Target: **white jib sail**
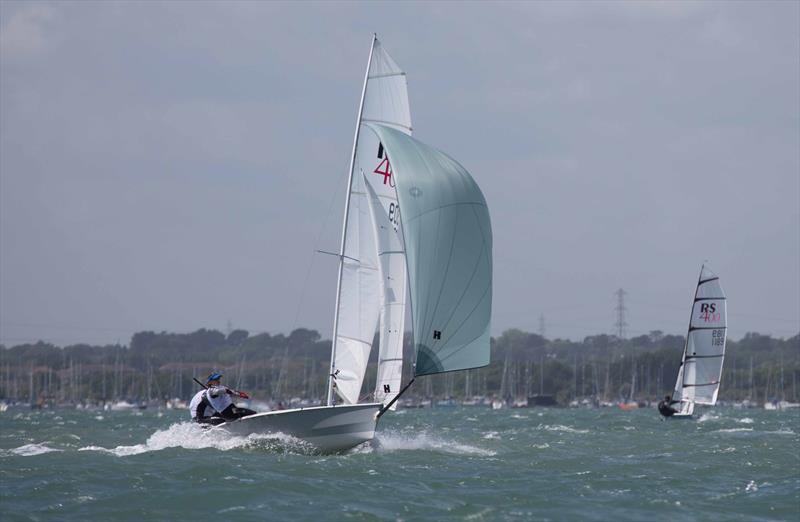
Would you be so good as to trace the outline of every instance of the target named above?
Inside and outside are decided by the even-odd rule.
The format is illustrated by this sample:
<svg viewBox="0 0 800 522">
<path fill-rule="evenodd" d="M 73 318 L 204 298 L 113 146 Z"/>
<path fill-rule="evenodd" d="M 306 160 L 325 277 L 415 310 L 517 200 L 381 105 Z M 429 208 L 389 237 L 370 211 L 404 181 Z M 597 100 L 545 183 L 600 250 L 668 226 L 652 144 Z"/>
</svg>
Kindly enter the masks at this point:
<svg viewBox="0 0 800 522">
<path fill-rule="evenodd" d="M 400 229 L 390 216 L 385 213 L 385 206 L 370 184 L 366 184 L 371 201 L 378 249 L 379 263 L 383 281 L 381 292 L 382 305 L 380 312 L 380 343 L 375 394 L 375 401 L 387 403 L 400 391 L 403 363 L 403 331 L 405 312 L 405 257 Z M 398 404 L 394 403 L 390 409 L 395 409 Z"/>
<path fill-rule="evenodd" d="M 359 175 L 352 178 L 349 208 L 338 305 L 338 322 L 334 362 L 334 384 L 337 394 L 345 403 L 353 404 L 358 402 L 378 319 L 380 292 L 380 275 L 378 267 L 370 204 L 364 184 L 363 177 Z"/>
<path fill-rule="evenodd" d="M 406 267 L 399 208 L 392 169 L 388 156 L 374 133 L 368 130 L 362 125 L 359 129 L 355 171 L 363 176 L 363 181 L 368 185 L 372 204 L 371 208 L 377 246 L 378 264 L 381 278 L 380 295 L 378 366 L 374 400 L 385 403 L 391 401 L 400 389 L 403 364 L 402 357 L 406 302 Z M 361 123 L 380 123 L 411 135 L 411 123 L 406 76 L 376 38 L 374 43 L 366 87 Z"/>
<path fill-rule="evenodd" d="M 726 297 L 717 276 L 704 265 L 701 270 L 693 305 L 689 328 L 683 358 L 674 393 L 673 400 L 681 400 L 680 411 L 691 414 L 694 404 L 715 405 L 720 384 L 725 352 L 727 323 L 727 308 Z"/>
</svg>

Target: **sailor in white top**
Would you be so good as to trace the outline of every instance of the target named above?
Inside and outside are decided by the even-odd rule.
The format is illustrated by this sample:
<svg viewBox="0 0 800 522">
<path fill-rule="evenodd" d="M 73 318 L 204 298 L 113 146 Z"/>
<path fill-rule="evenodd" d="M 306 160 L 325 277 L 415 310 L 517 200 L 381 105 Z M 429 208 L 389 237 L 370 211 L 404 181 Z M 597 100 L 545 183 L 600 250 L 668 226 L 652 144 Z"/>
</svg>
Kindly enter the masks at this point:
<svg viewBox="0 0 800 522">
<path fill-rule="evenodd" d="M 225 421 L 223 420 L 212 407 L 206 395 L 206 389 L 198 391 L 192 399 L 189 406 L 191 418 L 195 422 L 203 424 L 218 424 Z"/>
<path fill-rule="evenodd" d="M 232 400 L 232 396 L 247 399 L 250 399 L 246 393 L 234 390 L 222 385 L 220 381 L 222 377 L 221 373 L 215 372 L 208 376 L 207 382 L 206 397 L 211 407 L 223 418 L 227 421 L 235 420 L 248 415 L 252 415 L 257 412 L 246 408 L 240 408 L 234 405 Z"/>
<path fill-rule="evenodd" d="M 200 418 L 205 417 L 205 411 L 208 404 L 205 394 L 206 390 L 202 389 L 195 394 L 191 400 L 189 405 L 190 413 L 192 420 L 197 420 L 198 416 L 198 409 L 200 409 Z"/>
</svg>

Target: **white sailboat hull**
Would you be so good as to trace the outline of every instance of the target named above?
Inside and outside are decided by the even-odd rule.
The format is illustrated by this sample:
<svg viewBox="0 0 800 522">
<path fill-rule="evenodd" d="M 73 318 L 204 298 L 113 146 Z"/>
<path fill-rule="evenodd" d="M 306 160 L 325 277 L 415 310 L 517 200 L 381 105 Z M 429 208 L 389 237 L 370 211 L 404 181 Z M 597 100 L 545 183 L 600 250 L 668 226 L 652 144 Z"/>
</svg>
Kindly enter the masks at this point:
<svg viewBox="0 0 800 522">
<path fill-rule="evenodd" d="M 247 435 L 259 433 L 280 433 L 292 436 L 307 442 L 319 451 L 329 453 L 347 450 L 373 438 L 377 422 L 377 414 L 382 406 L 379 402 L 363 404 L 313 407 L 260 413 L 222 424 L 217 427 L 238 435 Z"/>
</svg>

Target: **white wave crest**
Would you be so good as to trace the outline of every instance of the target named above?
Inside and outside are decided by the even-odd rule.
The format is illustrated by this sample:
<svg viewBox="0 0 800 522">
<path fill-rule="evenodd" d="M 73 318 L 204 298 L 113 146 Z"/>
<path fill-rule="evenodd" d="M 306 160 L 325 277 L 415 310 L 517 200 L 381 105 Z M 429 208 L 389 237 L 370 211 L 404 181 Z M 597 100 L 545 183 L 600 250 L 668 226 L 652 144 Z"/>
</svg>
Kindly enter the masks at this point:
<svg viewBox="0 0 800 522">
<path fill-rule="evenodd" d="M 478 512 L 464 516 L 464 520 L 470 521 L 475 520 L 484 520 L 485 515 L 490 513 L 494 510 L 491 508 L 485 508 Z"/>
<path fill-rule="evenodd" d="M 539 425 L 538 429 L 542 429 L 548 431 L 564 432 L 569 433 L 584 434 L 589 433 L 589 429 L 578 429 L 563 425 Z"/>
<path fill-rule="evenodd" d="M 426 433 L 405 434 L 381 432 L 377 434 L 372 445 L 363 445 L 355 450 L 360 451 L 390 451 L 419 450 L 436 451 L 455 454 L 486 456 L 494 456 L 497 452 L 440 438 Z"/>
<path fill-rule="evenodd" d="M 715 421 L 720 419 L 719 415 L 716 415 L 712 413 L 705 413 L 700 416 L 700 418 L 696 421 L 699 422 Z"/>
<path fill-rule="evenodd" d="M 198 449 L 216 449 L 222 451 L 227 451 L 238 448 L 249 447 L 274 444 L 302 449 L 306 444 L 296 438 L 279 433 L 252 434 L 245 436 L 234 435 L 221 429 L 204 429 L 198 424 L 186 422 L 171 425 L 168 429 L 157 431 L 147 439 L 146 443 L 127 446 L 118 446 L 114 448 L 107 448 L 96 446 L 83 447 L 78 451 L 99 451 L 122 457 L 134 455 L 171 448 Z"/>
<path fill-rule="evenodd" d="M 715 431 L 718 433 L 724 433 L 745 432 L 752 432 L 754 428 L 730 428 L 726 429 L 721 429 Z"/>
<path fill-rule="evenodd" d="M 748 417 L 740 419 L 736 422 L 743 424 L 753 424 L 754 422 L 752 418 L 746 418 Z"/>
<path fill-rule="evenodd" d="M 0 451 L 0 456 L 34 456 L 54 452 L 59 452 L 63 450 L 49 447 L 43 444 L 27 444 L 20 447 L 4 451 Z"/>
</svg>

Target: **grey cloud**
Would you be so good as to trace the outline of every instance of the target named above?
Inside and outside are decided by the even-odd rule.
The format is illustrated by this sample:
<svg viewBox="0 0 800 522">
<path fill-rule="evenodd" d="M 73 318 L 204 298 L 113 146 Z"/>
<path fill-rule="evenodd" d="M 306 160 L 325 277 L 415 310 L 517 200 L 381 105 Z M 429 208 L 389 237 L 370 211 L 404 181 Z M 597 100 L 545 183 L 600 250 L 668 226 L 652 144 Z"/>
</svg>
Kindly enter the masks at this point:
<svg viewBox="0 0 800 522">
<path fill-rule="evenodd" d="M 236 324 L 255 330 L 285 331 L 294 326 L 311 326 L 329 335 L 335 279 L 333 263 L 311 251 L 336 248 L 348 154 L 370 35 L 374 29 L 408 75 L 416 135 L 459 159 L 478 179 L 490 204 L 496 241 L 495 329 L 537 327 L 539 313 L 546 314 L 550 334 L 576 338 L 612 328 L 615 288 L 628 289 L 631 331 L 658 329 L 682 334 L 698 266 L 706 257 L 722 277 L 731 300 L 731 335 L 751 330 L 791 336 L 800 328 L 800 140 L 798 4 L 653 2 L 464 4 L 258 3 L 3 3 L 0 12 L 0 301 L 2 343 L 43 336 L 61 342 L 125 339 L 141 328 L 180 330 Z"/>
</svg>

